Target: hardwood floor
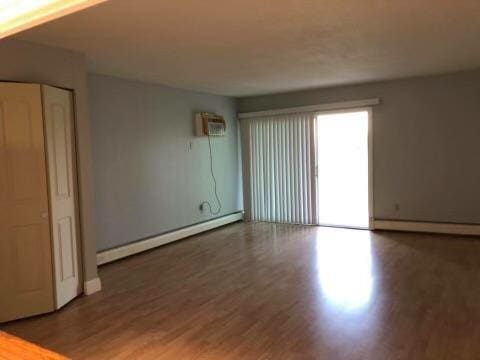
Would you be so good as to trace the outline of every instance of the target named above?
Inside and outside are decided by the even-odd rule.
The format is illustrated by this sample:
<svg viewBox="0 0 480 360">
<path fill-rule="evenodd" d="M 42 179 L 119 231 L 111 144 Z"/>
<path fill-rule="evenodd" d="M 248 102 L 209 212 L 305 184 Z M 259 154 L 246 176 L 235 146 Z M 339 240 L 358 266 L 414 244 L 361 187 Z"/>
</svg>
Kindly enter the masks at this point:
<svg viewBox="0 0 480 360">
<path fill-rule="evenodd" d="M 67 360 L 64 357 L 49 351 L 27 342 L 23 340 L 0 331 L 0 360 L 25 359 L 57 360 Z"/>
<path fill-rule="evenodd" d="M 334 359 L 433 359 L 480 359 L 480 240 L 475 238 L 366 231 L 259 223 L 253 224 L 238 223 L 104 266 L 100 270 L 104 291 L 76 300 L 58 313 L 12 323 L 0 327 L 8 332 L 75 359 Z"/>
</svg>

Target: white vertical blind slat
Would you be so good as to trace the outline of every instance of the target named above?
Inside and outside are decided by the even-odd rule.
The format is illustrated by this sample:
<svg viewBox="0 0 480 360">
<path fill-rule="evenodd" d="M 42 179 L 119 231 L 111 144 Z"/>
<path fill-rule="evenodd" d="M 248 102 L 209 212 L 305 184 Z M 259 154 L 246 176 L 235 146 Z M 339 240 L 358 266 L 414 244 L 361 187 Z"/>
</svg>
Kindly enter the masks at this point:
<svg viewBox="0 0 480 360">
<path fill-rule="evenodd" d="M 302 223 L 306 220 L 306 210 L 304 180 L 304 172 L 306 159 L 303 147 L 306 140 L 304 137 L 304 123 L 303 118 L 298 128 L 299 138 L 303 140 L 298 141 L 298 146 L 299 156 L 302 161 L 300 161 L 298 178 L 299 178 L 298 185 L 299 183 L 298 190 L 300 195 L 299 218 Z"/>
<path fill-rule="evenodd" d="M 295 188 L 293 193 L 295 194 L 295 204 L 294 202 L 295 210 L 295 222 L 297 223 L 301 222 L 300 214 L 301 200 L 302 195 L 299 186 L 299 175 L 301 172 L 301 165 L 298 160 L 301 155 L 299 152 L 299 146 L 298 141 L 299 133 L 299 129 L 301 125 L 301 119 L 299 119 L 298 123 L 294 124 L 293 128 L 294 156 L 293 161 L 294 159 L 294 167 L 297 171 L 294 171 L 294 184 Z"/>
<path fill-rule="evenodd" d="M 276 141 L 274 147 L 274 160 L 275 158 L 274 167 L 274 171 L 273 171 L 275 182 L 275 218 L 281 218 L 280 212 L 280 208 L 281 208 L 279 204 L 280 200 L 280 177 L 278 176 L 279 164 L 279 143 L 280 142 Z M 279 126 L 278 122 L 275 122 L 273 132 L 273 138 L 276 139 L 278 138 L 278 134 Z"/>
<path fill-rule="evenodd" d="M 312 219 L 312 198 L 310 182 L 312 168 L 311 170 L 310 143 L 310 121 L 307 120 L 305 128 L 305 137 L 306 141 L 305 145 L 306 157 L 306 162 L 305 185 L 305 191 L 308 211 L 307 215 L 309 219 Z"/>
<path fill-rule="evenodd" d="M 288 222 L 295 222 L 294 213 L 295 206 L 294 187 L 294 172 L 292 171 L 293 165 L 293 131 L 292 123 L 288 120 L 287 141 L 287 165 L 285 169 L 287 174 L 288 184 L 287 191 L 289 195 L 289 203 L 287 203 L 287 208 L 289 212 L 289 218 Z"/>
<path fill-rule="evenodd" d="M 285 122 L 283 119 L 279 121 L 281 125 L 281 131 L 279 139 L 280 155 L 280 162 L 281 162 L 279 174 L 281 181 L 281 192 L 282 196 L 281 207 L 281 213 L 280 222 L 287 222 L 286 202 L 287 190 L 286 175 L 284 163 L 285 155 L 285 148 L 286 144 L 285 139 Z"/>
</svg>

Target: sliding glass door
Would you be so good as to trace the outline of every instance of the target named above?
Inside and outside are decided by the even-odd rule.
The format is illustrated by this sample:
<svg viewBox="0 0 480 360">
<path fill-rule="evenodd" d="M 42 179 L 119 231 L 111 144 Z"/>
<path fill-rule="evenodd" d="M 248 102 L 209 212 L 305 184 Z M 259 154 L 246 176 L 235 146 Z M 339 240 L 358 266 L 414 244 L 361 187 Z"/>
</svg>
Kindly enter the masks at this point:
<svg viewBox="0 0 480 360">
<path fill-rule="evenodd" d="M 370 115 L 368 110 L 339 112 L 320 114 L 316 116 L 317 172 L 317 223 L 321 225 L 361 228 L 369 228 L 369 121 Z"/>
<path fill-rule="evenodd" d="M 369 153 L 370 109 L 359 109 L 322 113 L 307 112 L 254 117 L 242 121 L 242 141 L 245 151 L 243 155 L 247 165 L 244 169 L 244 174 L 247 181 L 245 201 L 247 212 L 247 219 L 262 221 L 360 228 L 368 228 L 372 204 L 370 186 L 371 179 Z"/>
</svg>

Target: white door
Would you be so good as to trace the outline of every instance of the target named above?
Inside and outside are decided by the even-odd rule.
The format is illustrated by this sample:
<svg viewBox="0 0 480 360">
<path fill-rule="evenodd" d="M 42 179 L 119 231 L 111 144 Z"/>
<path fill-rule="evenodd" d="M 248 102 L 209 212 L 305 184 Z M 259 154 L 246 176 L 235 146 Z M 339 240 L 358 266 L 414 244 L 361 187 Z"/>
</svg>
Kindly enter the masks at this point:
<svg viewBox="0 0 480 360">
<path fill-rule="evenodd" d="M 369 228 L 370 213 L 372 204 L 370 186 L 370 162 L 369 135 L 370 109 L 319 114 L 316 118 L 317 150 L 317 209 L 318 223 L 321 225 L 360 228 Z"/>
<path fill-rule="evenodd" d="M 79 235 L 76 188 L 76 176 L 74 135 L 73 98 L 70 91 L 42 85 L 45 126 L 49 179 L 51 219 L 54 259 L 55 293 L 56 303 L 56 308 L 60 308 L 74 298 L 82 291 L 81 286 L 80 256 Z"/>
<path fill-rule="evenodd" d="M 0 322 L 45 313 L 54 310 L 53 284 L 52 278 L 50 228 L 48 213 L 48 200 L 41 95 L 40 85 L 8 83 L 0 83 Z"/>
</svg>

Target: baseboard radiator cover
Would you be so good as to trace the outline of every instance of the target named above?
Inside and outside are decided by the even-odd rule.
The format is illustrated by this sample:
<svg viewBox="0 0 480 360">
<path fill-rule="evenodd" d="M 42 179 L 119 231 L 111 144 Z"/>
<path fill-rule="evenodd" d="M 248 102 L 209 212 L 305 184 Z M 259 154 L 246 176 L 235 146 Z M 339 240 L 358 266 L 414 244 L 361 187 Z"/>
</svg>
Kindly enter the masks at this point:
<svg viewBox="0 0 480 360">
<path fill-rule="evenodd" d="M 235 222 L 242 221 L 244 216 L 243 211 L 223 216 L 215 219 L 200 223 L 177 230 L 142 240 L 115 248 L 103 251 L 97 253 L 97 265 L 102 265 L 136 254 L 176 241 L 216 228 Z"/>
<path fill-rule="evenodd" d="M 392 220 L 386 220 L 376 219 L 374 222 L 374 230 L 387 230 L 398 231 L 417 232 L 434 233 L 443 234 L 460 235 L 469 236 L 480 236 L 480 224 L 469 224 L 449 223 L 427 222 L 406 221 Z"/>
</svg>

